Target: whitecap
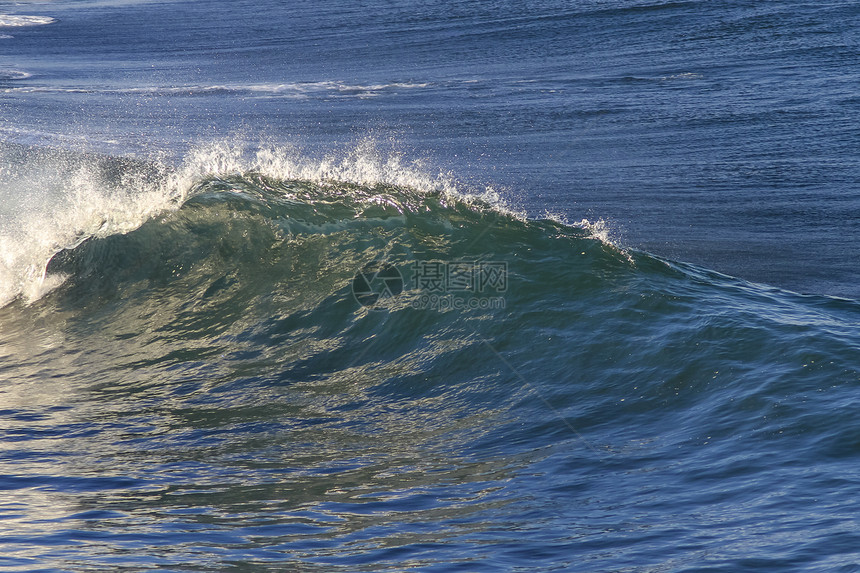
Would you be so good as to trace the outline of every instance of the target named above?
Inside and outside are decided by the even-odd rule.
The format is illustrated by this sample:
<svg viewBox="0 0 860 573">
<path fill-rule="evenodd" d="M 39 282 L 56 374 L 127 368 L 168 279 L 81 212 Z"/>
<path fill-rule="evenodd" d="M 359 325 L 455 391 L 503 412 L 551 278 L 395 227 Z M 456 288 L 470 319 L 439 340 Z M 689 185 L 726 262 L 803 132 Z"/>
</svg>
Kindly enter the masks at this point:
<svg viewBox="0 0 860 573">
<path fill-rule="evenodd" d="M 243 86 L 231 86 L 231 89 L 238 91 L 245 91 L 260 95 L 269 95 L 304 98 L 316 96 L 329 97 L 357 97 L 361 98 L 372 97 L 401 90 L 413 90 L 427 87 L 429 83 L 407 82 L 396 82 L 373 84 L 354 84 L 337 81 L 321 81 L 317 82 L 282 83 L 278 84 L 254 84 Z"/>
<path fill-rule="evenodd" d="M 705 76 L 699 73 L 687 72 L 664 76 L 659 79 L 664 80 L 692 80 L 701 79 Z"/>
<path fill-rule="evenodd" d="M 31 74 L 23 71 L 17 70 L 4 70 L 0 69 L 0 81 L 5 80 L 16 80 L 25 79 L 31 77 Z"/>
<path fill-rule="evenodd" d="M 19 27 L 45 25 L 55 23 L 57 21 L 53 18 L 44 16 L 22 15 L 16 15 L 0 14 L 0 27 Z"/>
</svg>

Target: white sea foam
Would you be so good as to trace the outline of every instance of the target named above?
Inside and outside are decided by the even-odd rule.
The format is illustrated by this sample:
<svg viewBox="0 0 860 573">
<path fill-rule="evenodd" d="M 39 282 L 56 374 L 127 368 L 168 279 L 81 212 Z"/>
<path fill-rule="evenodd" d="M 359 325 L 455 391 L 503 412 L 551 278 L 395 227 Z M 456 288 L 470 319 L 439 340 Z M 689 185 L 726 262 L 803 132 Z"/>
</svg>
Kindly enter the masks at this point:
<svg viewBox="0 0 860 573">
<path fill-rule="evenodd" d="M 701 79 L 705 76 L 699 73 L 685 72 L 661 77 L 660 80 L 690 80 Z"/>
<path fill-rule="evenodd" d="M 620 253 L 629 263 L 634 264 L 635 262 L 629 250 L 623 246 L 617 233 L 617 230 L 612 228 L 605 220 L 601 219 L 594 221 L 588 219 L 584 218 L 579 221 L 571 225 L 586 230 L 592 238 L 596 239 Z"/>
<path fill-rule="evenodd" d="M 57 21 L 53 18 L 44 16 L 24 15 L 16 15 L 0 14 L 0 27 L 20 27 L 44 25 L 51 24 Z"/>
<path fill-rule="evenodd" d="M 375 97 L 388 93 L 394 93 L 404 90 L 412 90 L 428 87 L 426 83 L 397 82 L 381 84 L 354 84 L 331 81 L 322 82 L 253 84 L 229 84 L 162 86 L 142 86 L 126 88 L 112 88 L 93 86 L 27 86 L 7 88 L 0 91 L 8 93 L 89 93 L 107 95 L 135 95 L 175 97 L 193 97 L 223 95 L 258 98 L 302 99 L 355 98 L 361 99 Z"/>
<path fill-rule="evenodd" d="M 310 97 L 317 95 L 367 97 L 374 97 L 388 92 L 426 88 L 429 84 L 425 83 L 399 82 L 372 84 L 353 84 L 336 81 L 323 81 L 317 82 L 270 84 L 253 84 L 245 86 L 231 86 L 230 89 L 238 91 L 246 91 L 258 94 L 273 95 L 291 95 L 297 97 Z"/>
<path fill-rule="evenodd" d="M 49 93 L 53 94 L 60 93 L 77 93 L 84 94 L 97 93 L 97 90 L 86 88 L 61 88 L 38 86 L 17 86 L 0 89 L 0 93 L 34 94 L 38 93 L 41 94 Z"/>
</svg>

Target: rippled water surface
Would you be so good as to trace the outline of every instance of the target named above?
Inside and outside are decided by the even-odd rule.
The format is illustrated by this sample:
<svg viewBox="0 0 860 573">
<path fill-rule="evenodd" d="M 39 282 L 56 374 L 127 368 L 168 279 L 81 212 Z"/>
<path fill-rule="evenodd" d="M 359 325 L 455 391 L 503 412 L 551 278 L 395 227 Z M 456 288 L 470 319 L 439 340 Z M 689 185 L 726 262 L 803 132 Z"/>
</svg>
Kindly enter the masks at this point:
<svg viewBox="0 0 860 573">
<path fill-rule="evenodd" d="M 0 5 L 0 569 L 15 571 L 851 571 L 859 569 L 856 466 L 860 449 L 854 411 L 860 356 L 856 278 L 858 161 L 855 146 L 858 9 L 851 3 L 614 1 L 313 3 L 81 0 Z"/>
</svg>

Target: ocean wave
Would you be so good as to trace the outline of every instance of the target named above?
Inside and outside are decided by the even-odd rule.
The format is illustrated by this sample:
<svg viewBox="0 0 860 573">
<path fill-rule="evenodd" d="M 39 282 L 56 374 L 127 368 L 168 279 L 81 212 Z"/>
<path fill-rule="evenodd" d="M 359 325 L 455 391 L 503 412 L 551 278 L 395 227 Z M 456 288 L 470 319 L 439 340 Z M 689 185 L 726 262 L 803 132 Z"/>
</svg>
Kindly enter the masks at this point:
<svg viewBox="0 0 860 573">
<path fill-rule="evenodd" d="M 404 271 L 416 261 L 496 261 L 531 265 L 539 275 L 542 263 L 561 270 L 573 291 L 594 282 L 593 273 L 641 273 L 639 281 L 659 283 L 679 277 L 712 285 L 743 283 L 731 278 L 671 262 L 623 247 L 606 221 L 583 219 L 573 223 L 551 213 L 533 220 L 512 208 L 496 189 L 464 186 L 451 173 L 434 173 L 420 162 L 408 161 L 402 154 L 380 151 L 376 142 L 368 139 L 352 149 L 319 158 L 306 157 L 298 148 L 265 146 L 251 148 L 227 140 L 191 150 L 177 167 L 166 161 L 148 161 L 11 146 L 3 148 L 0 181 L 0 305 L 17 300 L 30 305 L 65 284 L 76 286 L 87 277 L 100 276 L 91 288 L 128 288 L 124 280 L 138 281 L 141 264 L 156 274 L 174 268 L 177 277 L 194 267 L 196 287 L 205 290 L 224 276 L 233 276 L 230 265 L 246 268 L 277 259 L 285 246 L 336 241 L 321 251 L 292 249 L 290 256 L 306 259 L 325 255 L 328 267 L 337 267 L 336 280 L 347 281 L 363 265 L 381 259 L 396 261 Z M 181 281 L 167 288 L 179 298 L 190 286 Z M 317 267 L 304 277 L 311 282 L 329 271 Z M 224 253 L 242 253 L 242 258 L 224 263 Z"/>
<path fill-rule="evenodd" d="M 856 336 L 857 303 L 793 294 L 636 251 L 621 249 L 605 240 L 606 225 L 585 220 L 569 225 L 546 218 L 528 219 L 506 209 L 502 203 L 450 187 L 400 164 L 400 160 L 359 151 L 330 165 L 297 159 L 284 150 L 262 149 L 247 155 L 227 145 L 200 150 L 173 172 L 141 162 L 108 160 L 98 174 L 86 173 L 85 188 L 96 174 L 102 202 L 64 209 L 58 221 L 67 225 L 64 246 L 33 267 L 36 271 L 13 314 L 54 313 L 81 318 L 109 315 L 100 332 L 110 340 L 126 340 L 134 365 L 184 367 L 199 342 L 205 356 L 249 355 L 256 369 L 258 353 L 283 352 L 289 381 L 302 376 L 308 355 L 315 376 L 330 372 L 329 352 L 352 354 L 367 341 L 367 325 L 377 325 L 375 338 L 393 360 L 389 381 L 413 374 L 453 349 L 480 345 L 474 331 L 511 351 L 524 371 L 573 356 L 573 364 L 588 360 L 588 348 L 615 348 L 631 368 L 612 372 L 651 387 L 649 399 L 660 400 L 673 384 L 652 369 L 655 357 L 668 351 L 678 358 L 662 362 L 683 373 L 689 360 L 703 370 L 723 370 L 700 356 L 714 344 L 730 344 L 732 359 L 757 364 L 777 363 L 790 351 L 791 362 L 805 360 L 805 347 L 792 342 L 799 335 L 824 345 Z M 148 200 L 135 203 L 123 187 L 150 189 Z M 690 395 L 705 392 L 709 376 L 697 381 Z M 42 244 L 59 245 L 51 228 L 41 227 L 52 240 Z M 8 256 L 11 244 L 0 248 Z"/>
</svg>

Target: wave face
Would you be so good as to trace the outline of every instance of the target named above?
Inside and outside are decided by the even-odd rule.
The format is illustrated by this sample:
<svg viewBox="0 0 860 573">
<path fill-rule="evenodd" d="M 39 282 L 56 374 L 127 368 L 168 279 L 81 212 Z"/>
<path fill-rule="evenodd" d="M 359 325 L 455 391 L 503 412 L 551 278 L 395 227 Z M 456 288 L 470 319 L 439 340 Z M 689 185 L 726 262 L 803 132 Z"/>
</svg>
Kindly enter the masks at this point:
<svg viewBox="0 0 860 573">
<path fill-rule="evenodd" d="M 856 512 L 854 469 L 860 452 L 853 423 L 860 348 L 860 308 L 854 301 L 797 295 L 614 246 L 595 225 L 526 219 L 505 208 L 490 192 L 470 196 L 442 177 L 428 177 L 400 160 L 358 151 L 342 160 L 307 161 L 276 148 L 249 153 L 217 145 L 193 154 L 181 168 L 110 158 L 46 154 L 26 159 L 38 178 L 22 169 L 11 180 L 64 190 L 51 230 L 4 247 L 3 257 L 30 256 L 34 279 L 22 262 L 5 268 L 42 287 L 19 291 L 0 312 L 0 361 L 5 379 L 3 436 L 28 446 L 8 451 L 11 460 L 31 464 L 26 478 L 0 477 L 31 513 L 6 523 L 21 528 L 36 512 L 64 548 L 57 567 L 81 563 L 132 566 L 127 533 L 165 568 L 215 554 L 213 570 L 233 562 L 256 568 L 323 565 L 334 570 L 394 570 L 451 566 L 560 567 L 575 553 L 592 570 L 611 569 L 622 560 L 659 567 L 669 557 L 680 569 L 708 555 L 714 566 L 741 567 L 747 558 L 739 532 L 766 521 L 771 529 L 802 532 L 805 539 L 775 538 L 764 568 L 821 554 Z M 12 536 L 1 543 L 15 565 L 26 568 L 28 539 Z M 825 517 L 796 519 L 814 505 Z M 51 209 L 22 199 L 38 215 Z M 95 530 L 100 543 L 77 543 Z"/>
</svg>

